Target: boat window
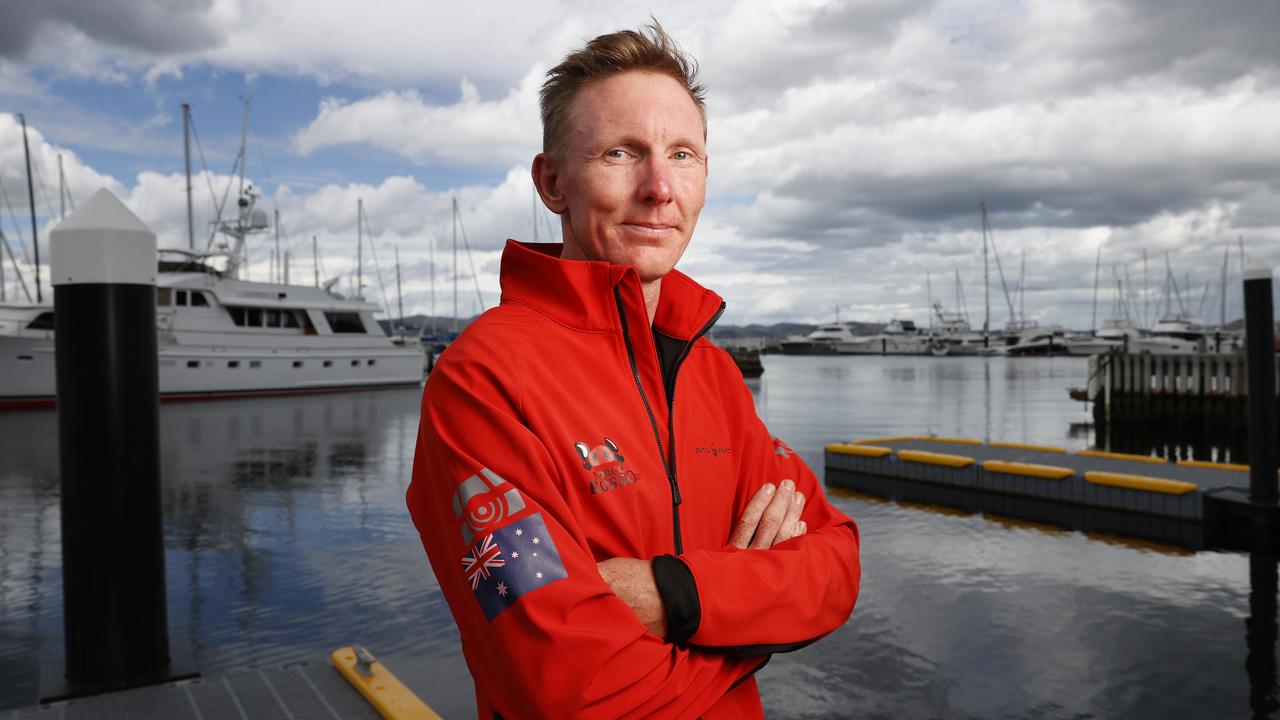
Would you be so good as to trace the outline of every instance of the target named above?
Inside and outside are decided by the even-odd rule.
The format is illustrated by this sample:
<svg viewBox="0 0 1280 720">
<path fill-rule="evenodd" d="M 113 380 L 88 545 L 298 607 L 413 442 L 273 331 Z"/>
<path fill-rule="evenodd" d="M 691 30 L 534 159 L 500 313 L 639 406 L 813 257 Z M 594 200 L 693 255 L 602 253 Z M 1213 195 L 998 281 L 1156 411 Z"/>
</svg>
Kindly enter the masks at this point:
<svg viewBox="0 0 1280 720">
<path fill-rule="evenodd" d="M 41 313 L 27 325 L 27 329 L 34 330 L 54 330 L 54 313 L 50 312 Z"/>
<path fill-rule="evenodd" d="M 296 360 L 292 362 L 292 367 L 295 368 L 299 368 L 303 367 L 303 362 L 304 361 Z"/>
<path fill-rule="evenodd" d="M 232 369 L 240 367 L 239 366 L 239 361 L 228 361 L 227 366 L 228 368 L 232 368 Z"/>
<path fill-rule="evenodd" d="M 190 360 L 186 362 L 188 368 L 198 368 L 201 364 L 199 360 Z"/>
<path fill-rule="evenodd" d="M 176 306 L 187 306 L 187 291 L 183 290 L 176 290 Z"/>
<path fill-rule="evenodd" d="M 297 311 L 288 310 L 282 311 L 283 323 L 284 327 L 293 328 L 298 328 L 300 325 L 297 315 Z"/>
<path fill-rule="evenodd" d="M 333 364 L 331 360 L 326 360 L 324 361 L 323 362 L 323 367 L 332 367 L 332 363 Z"/>
<path fill-rule="evenodd" d="M 241 307 L 228 307 L 228 312 L 229 312 L 234 324 L 238 326 L 245 326 L 246 317 L 245 308 Z"/>
<path fill-rule="evenodd" d="M 192 291 L 191 296 L 191 305 L 194 306 L 206 307 L 210 305 L 205 293 L 202 292 Z"/>
<path fill-rule="evenodd" d="M 282 327 L 281 313 L 279 310 L 273 309 L 268 309 L 266 312 L 266 327 L 277 328 Z"/>
<path fill-rule="evenodd" d="M 368 359 L 366 365 L 371 366 L 375 365 L 376 361 L 375 359 Z"/>
<path fill-rule="evenodd" d="M 172 302 L 172 292 L 170 288 L 157 288 L 157 299 L 156 301 L 158 306 L 169 306 Z"/>
<path fill-rule="evenodd" d="M 258 308 L 247 308 L 247 325 L 253 327 L 262 327 L 262 309 Z"/>
<path fill-rule="evenodd" d="M 261 361 L 259 361 L 253 360 L 255 361 L 250 361 L 250 363 L 249 367 L 252 368 L 260 368 L 261 366 Z"/>
<path fill-rule="evenodd" d="M 359 360 L 358 359 L 354 359 L 350 361 L 351 366 L 356 368 L 359 364 Z"/>
<path fill-rule="evenodd" d="M 358 313 L 348 312 L 326 312 L 325 317 L 334 333 L 365 333 L 366 331 L 363 323 Z"/>
</svg>

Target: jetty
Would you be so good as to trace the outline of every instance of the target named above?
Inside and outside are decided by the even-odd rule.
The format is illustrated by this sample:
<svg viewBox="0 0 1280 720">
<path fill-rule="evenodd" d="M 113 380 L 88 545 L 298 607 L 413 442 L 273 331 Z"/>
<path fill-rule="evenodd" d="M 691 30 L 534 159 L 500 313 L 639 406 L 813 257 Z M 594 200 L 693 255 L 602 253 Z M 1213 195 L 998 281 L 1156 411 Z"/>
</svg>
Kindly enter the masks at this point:
<svg viewBox="0 0 1280 720">
<path fill-rule="evenodd" d="M 1231 535 L 1229 525 L 1239 505 L 1248 505 L 1250 483 L 1249 466 L 1199 461 L 1170 462 L 1160 458 L 1092 450 L 1069 451 L 1062 447 L 932 436 L 900 436 L 829 444 L 825 450 L 826 484 L 893 499 L 942 505 L 968 510 L 1053 523 L 1073 529 L 1120 534 L 1165 542 L 1195 549 L 1214 546 L 1233 547 L 1242 542 Z"/>
<path fill-rule="evenodd" d="M 1250 394 L 1247 360 L 1243 353 L 1164 355 L 1113 352 L 1090 356 L 1088 387 L 1073 391 L 1073 397 L 1092 402 L 1095 421 L 1102 425 L 1147 422 L 1199 423 L 1204 420 L 1244 428 L 1247 403 Z M 1272 377 L 1280 377 L 1280 361 L 1273 360 Z M 1273 391 L 1273 404 L 1280 400 Z"/>
</svg>

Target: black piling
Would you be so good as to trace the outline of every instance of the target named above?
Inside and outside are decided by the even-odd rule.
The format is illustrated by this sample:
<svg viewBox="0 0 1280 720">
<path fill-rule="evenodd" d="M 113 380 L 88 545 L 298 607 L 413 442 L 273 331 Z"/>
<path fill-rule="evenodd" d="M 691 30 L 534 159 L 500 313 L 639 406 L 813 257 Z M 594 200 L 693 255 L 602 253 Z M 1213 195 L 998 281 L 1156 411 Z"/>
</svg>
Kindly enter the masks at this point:
<svg viewBox="0 0 1280 720">
<path fill-rule="evenodd" d="M 1275 334 L 1271 268 L 1255 266 L 1246 271 L 1244 281 L 1248 394 L 1250 489 L 1250 498 L 1254 503 L 1275 504 L 1277 500 L 1276 452 L 1274 441 L 1276 436 Z"/>
<path fill-rule="evenodd" d="M 65 647 L 65 675 L 42 680 L 42 702 L 171 680 L 167 621 L 160 484 L 156 312 L 155 308 L 156 236 L 111 194 L 102 189 L 51 233 L 51 273 L 54 289 L 56 368 L 60 463 Z"/>
</svg>

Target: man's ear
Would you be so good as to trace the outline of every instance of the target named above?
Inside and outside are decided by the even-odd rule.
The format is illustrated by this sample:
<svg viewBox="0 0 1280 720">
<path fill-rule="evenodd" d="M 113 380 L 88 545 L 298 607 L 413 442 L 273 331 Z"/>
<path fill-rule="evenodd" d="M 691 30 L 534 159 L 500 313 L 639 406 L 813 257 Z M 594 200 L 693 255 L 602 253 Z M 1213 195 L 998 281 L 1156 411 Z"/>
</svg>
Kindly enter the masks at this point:
<svg viewBox="0 0 1280 720">
<path fill-rule="evenodd" d="M 563 214 L 567 208 L 567 201 L 560 186 L 560 176 L 555 159 L 546 153 L 539 153 L 533 160 L 531 172 L 535 187 L 546 207 L 556 214 Z"/>
</svg>

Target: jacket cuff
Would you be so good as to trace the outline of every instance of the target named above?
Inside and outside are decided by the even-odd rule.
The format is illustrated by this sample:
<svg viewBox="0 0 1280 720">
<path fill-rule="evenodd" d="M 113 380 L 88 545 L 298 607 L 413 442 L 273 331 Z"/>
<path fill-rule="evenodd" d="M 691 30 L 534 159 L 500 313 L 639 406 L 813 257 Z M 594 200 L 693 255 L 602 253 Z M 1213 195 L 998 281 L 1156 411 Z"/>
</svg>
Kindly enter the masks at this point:
<svg viewBox="0 0 1280 720">
<path fill-rule="evenodd" d="M 701 619 L 701 610 L 697 587 L 693 574 L 683 561 L 672 555 L 661 555 L 653 558 L 652 567 L 656 586 L 665 609 L 667 630 L 666 641 L 683 647 L 699 628 Z"/>
</svg>

